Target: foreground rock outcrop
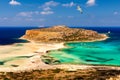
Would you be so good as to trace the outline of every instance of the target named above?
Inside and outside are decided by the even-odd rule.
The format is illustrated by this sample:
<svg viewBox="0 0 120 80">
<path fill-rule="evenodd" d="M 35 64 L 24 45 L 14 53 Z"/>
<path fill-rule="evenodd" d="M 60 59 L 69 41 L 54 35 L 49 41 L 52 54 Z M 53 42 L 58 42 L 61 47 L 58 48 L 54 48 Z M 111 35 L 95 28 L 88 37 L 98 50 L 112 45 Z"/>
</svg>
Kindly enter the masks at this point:
<svg viewBox="0 0 120 80">
<path fill-rule="evenodd" d="M 95 31 L 82 29 L 74 28 L 70 28 L 66 26 L 52 26 L 54 27 L 47 28 L 35 29 L 31 30 L 27 30 L 26 33 L 22 38 L 29 40 L 37 41 L 42 42 L 60 42 L 75 41 L 92 41 L 103 40 L 107 38 L 108 37 L 104 34 L 100 34 Z"/>
</svg>

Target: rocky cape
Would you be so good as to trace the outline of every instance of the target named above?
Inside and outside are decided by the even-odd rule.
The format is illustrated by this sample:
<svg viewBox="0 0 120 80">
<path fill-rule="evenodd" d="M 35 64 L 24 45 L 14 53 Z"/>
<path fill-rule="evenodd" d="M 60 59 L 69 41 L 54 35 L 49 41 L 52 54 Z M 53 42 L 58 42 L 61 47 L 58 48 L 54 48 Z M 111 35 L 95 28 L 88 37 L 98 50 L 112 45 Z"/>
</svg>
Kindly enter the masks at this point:
<svg viewBox="0 0 120 80">
<path fill-rule="evenodd" d="M 108 38 L 107 35 L 103 34 L 99 34 L 98 32 L 91 30 L 82 29 L 78 28 L 70 28 L 66 26 L 60 25 L 56 26 L 55 26 L 47 28 L 43 28 L 37 29 L 27 30 L 24 36 L 21 37 L 24 39 L 26 39 L 31 41 L 46 42 L 62 42 L 77 41 L 83 41 L 81 42 L 88 41 L 97 41 L 104 40 Z"/>
</svg>

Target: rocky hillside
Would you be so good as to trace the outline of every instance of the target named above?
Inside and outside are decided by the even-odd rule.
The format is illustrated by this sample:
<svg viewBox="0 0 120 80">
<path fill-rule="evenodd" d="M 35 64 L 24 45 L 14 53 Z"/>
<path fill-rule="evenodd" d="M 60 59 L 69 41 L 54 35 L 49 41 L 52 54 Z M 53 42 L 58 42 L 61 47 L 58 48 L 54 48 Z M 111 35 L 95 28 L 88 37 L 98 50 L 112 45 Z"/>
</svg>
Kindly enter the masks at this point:
<svg viewBox="0 0 120 80">
<path fill-rule="evenodd" d="M 47 28 L 35 29 L 31 30 L 27 30 L 26 33 L 22 38 L 29 40 L 44 42 L 59 42 L 74 41 L 93 41 L 106 39 L 108 37 L 104 34 L 100 34 L 95 31 L 82 29 L 74 28 L 70 28 L 66 26 L 52 26 L 54 27 Z"/>
</svg>

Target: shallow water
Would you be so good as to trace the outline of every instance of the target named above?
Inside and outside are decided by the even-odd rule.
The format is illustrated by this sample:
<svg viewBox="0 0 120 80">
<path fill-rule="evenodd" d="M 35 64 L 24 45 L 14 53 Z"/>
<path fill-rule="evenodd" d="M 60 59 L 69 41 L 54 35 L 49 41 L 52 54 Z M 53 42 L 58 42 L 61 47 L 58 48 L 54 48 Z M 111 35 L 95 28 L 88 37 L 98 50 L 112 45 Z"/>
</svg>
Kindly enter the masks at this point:
<svg viewBox="0 0 120 80">
<path fill-rule="evenodd" d="M 13 65 L 17 65 L 15 64 L 19 65 L 24 64 L 25 61 L 31 57 L 33 56 L 29 55 L 30 52 L 31 54 L 31 48 L 27 47 L 28 50 L 26 50 L 26 46 L 23 46 L 27 43 L 30 43 L 26 40 L 17 39 L 19 38 L 25 34 L 26 30 L 37 28 L 38 27 L 18 27 L 20 26 L 16 27 L 4 27 L 6 26 L 2 27 L 1 25 L 0 30 L 0 67 L 4 67 L 2 66 L 8 67 L 9 65 L 9 67 Z M 25 54 L 27 55 L 24 55 Z"/>
<path fill-rule="evenodd" d="M 63 63 L 80 64 L 89 64 L 106 65 L 116 65 L 120 66 L 120 28 L 109 27 L 101 28 L 95 27 L 93 28 L 89 27 L 85 29 L 90 29 L 95 30 L 101 33 L 105 33 L 109 31 L 111 31 L 111 34 L 109 34 L 110 38 L 104 41 L 94 42 L 83 42 L 69 43 L 65 44 L 69 46 L 72 48 L 66 48 L 64 49 L 51 51 L 48 55 L 49 55 L 55 58 L 60 60 Z M 27 54 L 23 56 L 23 54 L 31 52 L 29 48 L 28 48 L 27 52 L 26 50 L 23 50 L 27 47 L 23 45 L 26 44 L 26 41 L 22 40 L 15 39 L 21 36 L 25 33 L 26 28 L 24 29 L 25 28 L 18 29 L 20 28 L 12 29 L 14 28 L 7 29 L 9 28 L 2 28 L 4 29 L 0 29 L 1 34 L 0 37 L 0 67 L 3 66 L 10 66 L 15 64 L 12 64 L 18 62 L 18 61 L 15 60 L 19 60 L 20 65 L 21 64 L 23 64 L 20 62 L 23 62 L 33 56 Z M 24 53 L 20 52 L 23 51 Z M 15 34 L 17 35 L 12 35 Z M 15 44 L 17 45 L 12 45 Z M 12 30 L 14 31 L 11 31 Z"/>
<path fill-rule="evenodd" d="M 107 30 L 106 29 L 110 30 L 111 32 L 112 33 L 108 34 L 110 38 L 104 41 L 92 42 L 80 42 L 68 43 L 65 45 L 72 47 L 70 48 L 66 48 L 64 49 L 51 51 L 48 55 L 53 57 L 59 60 L 63 63 L 81 64 L 86 64 L 101 65 L 111 65 L 120 66 L 120 28 L 109 28 L 101 29 L 101 30 L 97 28 L 95 29 L 98 29 L 98 32 L 105 33 Z"/>
<path fill-rule="evenodd" d="M 34 57 L 34 53 L 31 52 L 34 52 L 35 49 L 34 50 L 33 47 L 35 48 L 36 47 L 36 46 L 29 43 L 15 43 L 17 44 L 10 45 L 6 45 L 2 46 L 4 45 L 0 46 L 0 67 L 8 67 L 17 66 L 15 65 L 20 66 L 21 66 L 25 64 L 26 64 L 27 60 L 28 62 L 31 57 Z"/>
</svg>

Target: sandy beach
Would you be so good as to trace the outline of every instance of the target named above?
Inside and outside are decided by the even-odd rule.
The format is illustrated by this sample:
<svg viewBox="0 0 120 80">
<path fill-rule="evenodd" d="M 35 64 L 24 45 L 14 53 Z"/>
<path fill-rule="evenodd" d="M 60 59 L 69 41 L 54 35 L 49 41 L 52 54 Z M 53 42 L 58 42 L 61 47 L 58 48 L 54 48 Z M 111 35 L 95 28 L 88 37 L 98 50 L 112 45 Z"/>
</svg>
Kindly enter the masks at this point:
<svg viewBox="0 0 120 80">
<path fill-rule="evenodd" d="M 23 71 L 34 70 L 49 69 L 57 69 L 55 68 L 65 69 L 69 70 L 74 71 L 78 69 L 96 68 L 100 68 L 104 70 L 105 69 L 116 69 L 120 70 L 120 67 L 102 66 L 82 65 L 77 65 L 67 64 L 51 65 L 46 64 L 42 61 L 40 57 L 43 55 L 47 54 L 47 51 L 52 50 L 61 49 L 59 48 L 63 48 L 67 47 L 63 44 L 65 43 L 39 43 L 32 42 L 28 43 L 21 43 L 22 46 L 18 46 L 18 47 L 15 46 L 19 44 L 13 44 L 12 47 L 9 45 L 2 47 L 4 46 L 0 46 L 1 52 L 0 51 L 1 55 L 0 53 L 0 59 L 4 59 L 3 60 L 7 58 L 11 58 L 9 57 L 14 58 L 15 56 L 15 59 L 8 60 L 4 65 L 0 65 L 0 72 L 16 72 Z M 6 54 L 3 54 L 1 53 L 3 49 L 8 49 L 6 50 Z M 33 56 L 29 58 L 25 58 L 23 56 Z M 18 59 L 18 55 L 19 57 L 21 56 L 24 58 L 19 58 Z M 7 52 L 8 50 L 9 52 L 8 54 Z M 18 65 L 17 67 L 15 66 Z"/>
<path fill-rule="evenodd" d="M 0 65 L 0 72 L 9 72 L 13 71 L 11 72 L 18 71 L 30 70 L 37 69 L 45 69 L 53 67 L 49 65 L 47 65 L 43 62 L 42 62 L 40 58 L 42 54 L 43 55 L 46 54 L 47 51 L 51 50 L 60 49 L 58 48 L 63 48 L 65 47 L 63 43 L 50 43 L 52 44 L 44 43 L 39 43 L 31 42 L 29 43 L 21 43 L 22 46 L 18 46 L 18 47 L 15 46 L 19 44 L 13 44 L 12 46 L 8 45 L 4 46 L 0 46 L 0 61 L 7 61 L 3 64 L 5 65 Z M 25 55 L 27 57 L 31 56 L 33 57 L 28 58 L 24 58 Z M 14 67 L 10 65 L 18 65 L 18 67 Z M 19 58 L 20 57 L 22 58 Z"/>
</svg>

